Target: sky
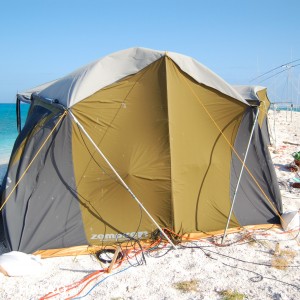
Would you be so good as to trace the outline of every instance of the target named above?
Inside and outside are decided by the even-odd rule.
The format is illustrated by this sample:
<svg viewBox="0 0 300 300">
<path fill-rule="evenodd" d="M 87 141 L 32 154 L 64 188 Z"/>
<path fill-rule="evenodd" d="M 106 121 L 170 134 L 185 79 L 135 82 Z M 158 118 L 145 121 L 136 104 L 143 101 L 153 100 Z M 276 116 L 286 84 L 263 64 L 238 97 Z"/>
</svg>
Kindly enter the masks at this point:
<svg viewBox="0 0 300 300">
<path fill-rule="evenodd" d="M 194 58 L 220 76 L 230 84 L 254 84 L 267 86 L 270 101 L 300 101 L 299 88 L 300 84 L 300 0 L 294 0 L 139 0 L 4 0 L 0 5 L 0 102 L 15 102 L 16 93 L 64 76 L 78 68 L 113 52 L 133 47 L 140 47 L 177 52 Z M 275 68 L 275 70 L 255 80 L 255 78 Z M 292 64 L 288 62 L 298 60 Z"/>
</svg>

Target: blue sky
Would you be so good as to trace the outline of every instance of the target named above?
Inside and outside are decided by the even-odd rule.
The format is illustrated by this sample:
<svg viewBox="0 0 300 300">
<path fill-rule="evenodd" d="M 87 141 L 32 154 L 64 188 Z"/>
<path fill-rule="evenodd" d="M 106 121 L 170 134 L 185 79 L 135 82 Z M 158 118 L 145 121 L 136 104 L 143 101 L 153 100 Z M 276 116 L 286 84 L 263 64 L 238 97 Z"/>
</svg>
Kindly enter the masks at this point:
<svg viewBox="0 0 300 300">
<path fill-rule="evenodd" d="M 300 0 L 182 0 L 153 0 L 149 1 L 137 0 L 101 0 L 18 0 L 2 1 L 0 8 L 0 102 L 14 102 L 16 93 L 63 76 L 77 68 L 110 53 L 135 46 L 178 52 L 193 57 L 232 84 L 260 84 L 268 87 L 269 95 L 274 101 L 286 100 L 285 98 L 296 97 L 300 81 L 300 66 L 288 69 L 281 74 L 263 82 L 250 80 L 263 73 L 293 60 L 300 59 Z M 292 95 L 288 95 L 289 89 L 294 91 Z M 284 70 L 280 67 L 277 71 Z"/>
</svg>

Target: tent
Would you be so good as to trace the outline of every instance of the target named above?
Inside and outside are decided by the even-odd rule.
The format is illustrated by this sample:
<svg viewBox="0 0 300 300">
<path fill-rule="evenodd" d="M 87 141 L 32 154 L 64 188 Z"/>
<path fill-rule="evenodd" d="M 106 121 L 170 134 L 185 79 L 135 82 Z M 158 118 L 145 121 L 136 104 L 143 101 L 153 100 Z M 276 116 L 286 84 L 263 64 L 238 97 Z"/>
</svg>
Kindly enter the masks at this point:
<svg viewBox="0 0 300 300">
<path fill-rule="evenodd" d="M 271 144 L 270 137 L 267 114 L 271 104 L 267 94 L 267 89 L 266 87 L 258 86 L 236 85 L 233 87 L 241 94 L 243 98 L 247 100 L 250 105 L 258 106 L 259 108 L 259 114 L 258 121 L 265 139 L 268 144 Z"/>
<path fill-rule="evenodd" d="M 255 121 L 256 111 L 225 81 L 192 58 L 177 53 L 138 48 L 132 48 L 108 55 L 62 78 L 18 95 L 18 100 L 26 99 L 32 101 L 25 125 L 15 143 L 3 184 L 2 205 L 3 226 L 7 243 L 11 249 L 29 253 L 44 249 L 58 249 L 83 245 L 105 245 L 125 241 L 151 239 L 158 229 L 169 229 L 178 233 L 210 232 L 224 229 L 256 224 L 277 224 L 282 210 L 281 200 L 274 168 L 260 130 Z"/>
</svg>

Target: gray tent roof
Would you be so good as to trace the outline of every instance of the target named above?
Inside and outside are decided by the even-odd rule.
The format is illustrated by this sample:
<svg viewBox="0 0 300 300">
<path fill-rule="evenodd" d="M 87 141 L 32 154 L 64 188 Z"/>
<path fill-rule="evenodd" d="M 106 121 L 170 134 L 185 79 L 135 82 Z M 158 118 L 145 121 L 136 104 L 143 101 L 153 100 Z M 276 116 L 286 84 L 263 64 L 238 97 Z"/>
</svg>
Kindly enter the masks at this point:
<svg viewBox="0 0 300 300">
<path fill-rule="evenodd" d="M 17 97 L 29 99 L 32 93 L 36 93 L 43 98 L 53 100 L 57 100 L 66 107 L 70 107 L 96 92 L 102 88 L 111 84 L 129 75 L 134 74 L 146 67 L 153 62 L 164 56 L 171 58 L 182 70 L 193 78 L 198 82 L 215 89 L 246 104 L 247 104 L 243 98 L 233 87 L 226 83 L 223 79 L 201 64 L 192 58 L 178 53 L 153 50 L 142 48 L 132 48 L 120 51 L 106 56 L 75 71 L 60 79 L 44 84 L 32 89 L 19 93 Z"/>
<path fill-rule="evenodd" d="M 260 100 L 257 95 L 257 92 L 262 90 L 266 89 L 266 87 L 260 86 L 237 85 L 233 85 L 233 87 L 244 99 L 249 100 L 260 101 Z"/>
</svg>

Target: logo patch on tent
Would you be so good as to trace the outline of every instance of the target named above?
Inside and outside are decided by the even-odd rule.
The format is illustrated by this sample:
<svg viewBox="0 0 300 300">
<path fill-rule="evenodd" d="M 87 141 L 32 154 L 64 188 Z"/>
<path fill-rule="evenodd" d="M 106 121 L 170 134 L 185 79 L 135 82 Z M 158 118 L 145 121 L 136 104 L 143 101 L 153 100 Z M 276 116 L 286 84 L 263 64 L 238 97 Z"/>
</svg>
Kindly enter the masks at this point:
<svg viewBox="0 0 300 300">
<path fill-rule="evenodd" d="M 116 241 L 129 239 L 132 238 L 136 238 L 141 239 L 139 238 L 144 238 L 148 237 L 148 233 L 147 231 L 143 231 L 141 232 L 133 232 L 114 234 L 108 234 L 110 233 L 104 234 L 92 234 L 90 239 L 93 240 L 103 240 L 101 241 L 110 240 L 116 240 Z"/>
</svg>

